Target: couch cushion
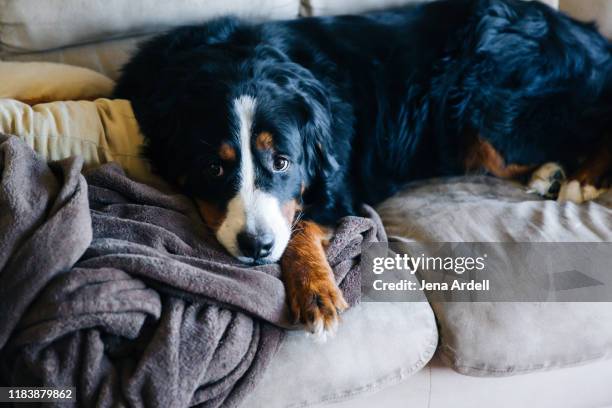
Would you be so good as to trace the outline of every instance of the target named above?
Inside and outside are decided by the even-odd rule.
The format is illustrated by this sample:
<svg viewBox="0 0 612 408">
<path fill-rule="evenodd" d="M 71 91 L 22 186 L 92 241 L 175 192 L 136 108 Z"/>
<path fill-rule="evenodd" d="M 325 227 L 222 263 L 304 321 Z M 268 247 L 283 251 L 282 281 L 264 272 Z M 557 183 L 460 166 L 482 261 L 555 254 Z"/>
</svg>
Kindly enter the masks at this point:
<svg viewBox="0 0 612 408">
<path fill-rule="evenodd" d="M 91 69 L 105 75 L 114 80 L 119 77 L 121 67 L 126 63 L 140 42 L 145 40 L 151 36 L 143 35 L 89 44 L 32 53 L 18 53 L 6 55 L 2 58 L 6 61 L 47 61 L 57 63 L 61 63 Z"/>
<path fill-rule="evenodd" d="M 30 106 L 12 99 L 0 99 L 0 132 L 20 137 L 33 149 L 48 160 L 60 160 L 75 155 L 81 155 L 88 167 L 110 162 L 116 162 L 123 167 L 128 175 L 138 181 L 147 183 L 163 189 L 167 188 L 164 182 L 151 173 L 150 165 L 142 156 L 143 139 L 129 102 L 124 100 L 99 99 L 95 101 L 61 101 Z"/>
<path fill-rule="evenodd" d="M 264 406 L 268 408 L 301 407 L 319 403 L 336 401 L 355 396 L 361 393 L 369 393 L 400 382 L 424 367 L 433 356 L 437 343 L 437 330 L 431 307 L 425 302 L 409 303 L 363 303 L 344 314 L 336 337 L 322 344 L 316 343 L 302 332 L 290 332 L 265 374 L 262 381 L 242 405 L 246 407 Z"/>
<path fill-rule="evenodd" d="M 604 34 L 610 38 L 612 38 L 612 2 L 609 0 L 561 0 L 560 5 L 560 9 L 574 17 L 584 21 L 596 21 Z"/>
<path fill-rule="evenodd" d="M 0 32 L 1 56 L 13 53 L 39 51 L 71 45 L 103 40 L 140 33 L 150 33 L 181 24 L 192 23 L 226 14 L 234 14 L 245 18 L 264 19 L 293 18 L 298 14 L 300 0 L 238 0 L 234 1 L 216 0 L 90 0 L 86 2 L 79 0 L 0 0 L 1 28 Z"/>
<path fill-rule="evenodd" d="M 596 202 L 579 205 L 543 200 L 532 194 L 528 194 L 520 184 L 489 177 L 475 176 L 433 180 L 429 182 L 411 184 L 402 192 L 379 206 L 388 234 L 414 239 L 418 241 L 463 242 L 573 242 L 612 241 L 612 212 L 609 208 L 610 193 L 603 196 Z"/>
<path fill-rule="evenodd" d="M 429 0 L 307 0 L 302 3 L 301 14 L 309 16 L 328 15 L 345 14 L 358 13 L 371 10 L 379 10 L 387 8 L 407 5 L 427 1 Z M 539 0 L 557 8 L 559 0 Z"/>
<path fill-rule="evenodd" d="M 513 183 L 486 177 L 467 177 L 412 184 L 397 196 L 380 205 L 378 209 L 391 240 L 393 236 L 411 240 L 453 242 L 470 241 L 481 242 L 503 242 L 558 241 L 573 242 L 612 241 L 612 193 L 605 194 L 596 202 L 580 205 L 542 200 L 525 192 L 523 188 Z M 612 305 L 607 303 L 454 303 L 433 303 L 440 330 L 440 352 L 446 362 L 456 370 L 465 374 L 483 376 L 502 376 L 566 366 L 612 357 Z"/>
<path fill-rule="evenodd" d="M 43 62 L 0 62 L 0 78 L 4 79 L 0 84 L 0 98 L 16 99 L 31 104 L 54 101 L 82 99 L 89 100 L 110 96 L 115 84 L 112 80 L 101 74 L 91 70 L 73 66 Z"/>
</svg>

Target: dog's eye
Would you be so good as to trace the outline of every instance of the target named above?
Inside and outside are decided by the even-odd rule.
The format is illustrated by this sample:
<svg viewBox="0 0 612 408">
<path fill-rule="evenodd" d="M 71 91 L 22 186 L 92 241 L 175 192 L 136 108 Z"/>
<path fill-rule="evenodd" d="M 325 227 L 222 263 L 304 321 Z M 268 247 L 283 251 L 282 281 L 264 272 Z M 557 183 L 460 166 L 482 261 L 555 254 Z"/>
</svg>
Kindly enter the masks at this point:
<svg viewBox="0 0 612 408">
<path fill-rule="evenodd" d="M 206 172 L 209 176 L 214 177 L 220 177 L 224 174 L 223 167 L 218 163 L 213 163 L 209 164 L 206 170 Z"/>
<path fill-rule="evenodd" d="M 276 155 L 273 159 L 273 167 L 274 171 L 278 172 L 282 172 L 286 171 L 289 167 L 290 163 L 288 159 L 284 156 Z"/>
</svg>

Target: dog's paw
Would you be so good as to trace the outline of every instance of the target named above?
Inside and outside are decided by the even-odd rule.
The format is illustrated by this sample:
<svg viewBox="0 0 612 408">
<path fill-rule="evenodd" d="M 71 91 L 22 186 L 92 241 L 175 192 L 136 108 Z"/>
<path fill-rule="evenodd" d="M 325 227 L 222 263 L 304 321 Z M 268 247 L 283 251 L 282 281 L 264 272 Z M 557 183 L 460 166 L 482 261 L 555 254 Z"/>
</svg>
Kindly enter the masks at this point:
<svg viewBox="0 0 612 408">
<path fill-rule="evenodd" d="M 601 189 L 589 184 L 583 184 L 576 180 L 571 180 L 562 184 L 558 197 L 558 202 L 571 202 L 579 204 L 589 201 L 594 200 L 604 193 L 607 189 Z"/>
<path fill-rule="evenodd" d="M 562 186 L 566 178 L 564 170 L 559 164 L 550 162 L 545 164 L 536 170 L 532 175 L 528 185 L 528 191 L 549 199 L 554 199 L 559 196 Z"/>
<path fill-rule="evenodd" d="M 305 282 L 303 286 L 296 288 L 291 295 L 290 304 L 290 308 L 293 316 L 296 321 L 301 323 L 305 326 L 309 336 L 312 336 L 315 341 L 320 342 L 324 342 L 335 335 L 339 321 L 339 314 L 348 308 L 348 305 L 339 289 L 331 277 L 328 279 L 322 279 Z"/>
</svg>

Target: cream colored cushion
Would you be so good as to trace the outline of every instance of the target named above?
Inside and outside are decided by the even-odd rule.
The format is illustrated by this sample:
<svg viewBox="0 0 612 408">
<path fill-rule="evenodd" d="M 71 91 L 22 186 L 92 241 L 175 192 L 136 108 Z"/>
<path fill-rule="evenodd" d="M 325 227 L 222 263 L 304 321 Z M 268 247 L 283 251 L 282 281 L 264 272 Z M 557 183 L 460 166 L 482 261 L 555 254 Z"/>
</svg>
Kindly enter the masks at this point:
<svg viewBox="0 0 612 408">
<path fill-rule="evenodd" d="M 27 144 L 49 161 L 62 159 L 75 155 L 82 155 L 88 168 L 109 162 L 116 162 L 123 167 L 130 176 L 140 181 L 162 187 L 167 187 L 158 178 L 152 175 L 149 164 L 141 155 L 143 139 L 129 101 L 105 99 L 113 93 L 114 81 L 94 71 L 66 65 L 45 63 L 14 63 L 0 62 L 0 74 L 3 79 L 0 87 L 0 132 L 15 135 L 25 140 Z"/>
<path fill-rule="evenodd" d="M 94 71 L 82 68 L 59 64 L 36 62 L 29 63 L 9 62 L 0 62 L 0 98 L 9 98 L 18 99 L 29 104 L 61 100 L 69 100 L 80 99 L 91 100 L 110 95 L 115 83 L 109 78 Z"/>
<path fill-rule="evenodd" d="M 29 146 L 48 160 L 58 160 L 75 155 L 81 155 L 89 167 L 109 162 L 116 162 L 123 167 L 130 176 L 139 181 L 158 186 L 165 185 L 151 173 L 149 164 L 141 155 L 143 140 L 129 102 L 124 100 L 99 99 L 95 101 L 64 101 L 41 104 L 33 106 L 11 99 L 0 99 L 0 132 L 15 135 L 25 140 Z"/>
<path fill-rule="evenodd" d="M 297 16 L 299 8 L 299 0 L 104 0 L 0 0 L 0 12 L 2 28 L 0 32 L 1 55 L 45 50 L 72 45 L 159 31 L 166 28 L 182 24 L 198 22 L 225 14 L 234 14 L 245 18 L 266 19 L 291 18 Z"/>
</svg>

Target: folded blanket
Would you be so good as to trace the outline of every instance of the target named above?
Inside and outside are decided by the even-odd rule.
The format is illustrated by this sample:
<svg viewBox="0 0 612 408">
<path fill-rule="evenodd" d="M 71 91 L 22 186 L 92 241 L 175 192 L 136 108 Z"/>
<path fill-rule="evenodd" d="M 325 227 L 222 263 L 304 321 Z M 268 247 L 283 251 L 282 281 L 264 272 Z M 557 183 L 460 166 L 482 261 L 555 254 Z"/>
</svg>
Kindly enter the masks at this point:
<svg viewBox="0 0 612 408">
<path fill-rule="evenodd" d="M 251 390 L 277 349 L 289 320 L 278 265 L 247 267 L 225 254 L 202 223 L 191 201 L 183 196 L 165 194 L 129 179 L 116 165 L 105 165 L 84 177 L 80 174 L 82 161 L 75 158 L 47 165 L 17 138 L 0 136 L 0 257 L 0 385 L 39 386 L 76 386 L 79 406 L 118 406 L 177 407 L 198 405 L 203 407 L 234 406 Z M 349 303 L 358 302 L 360 289 L 359 258 L 362 242 L 386 239 L 378 218 L 372 211 L 369 218 L 349 217 L 341 220 L 327 255 Z"/>
</svg>

